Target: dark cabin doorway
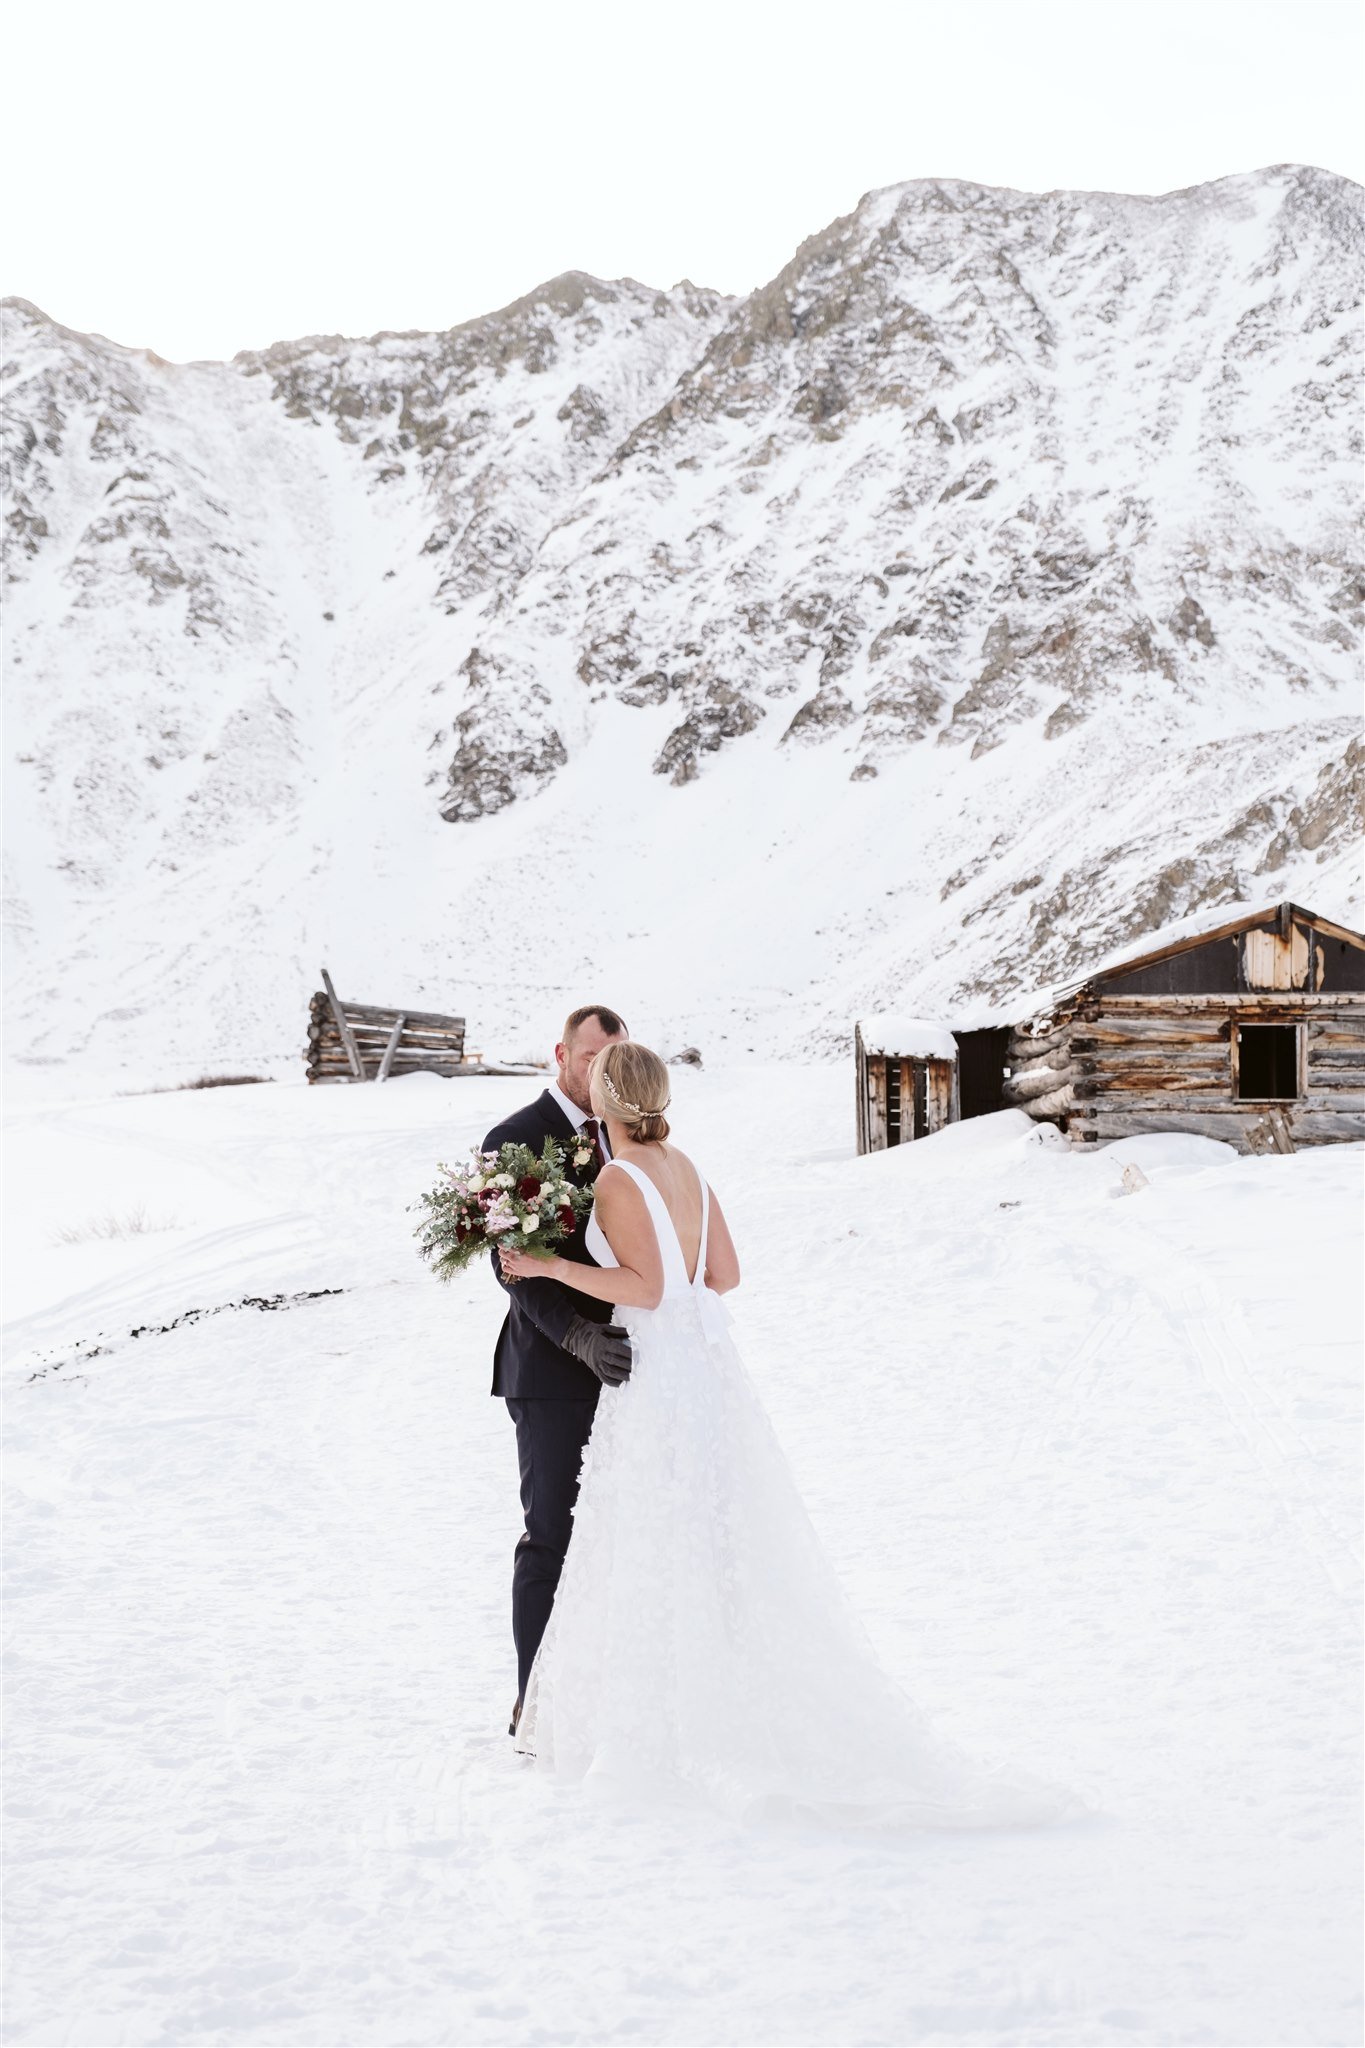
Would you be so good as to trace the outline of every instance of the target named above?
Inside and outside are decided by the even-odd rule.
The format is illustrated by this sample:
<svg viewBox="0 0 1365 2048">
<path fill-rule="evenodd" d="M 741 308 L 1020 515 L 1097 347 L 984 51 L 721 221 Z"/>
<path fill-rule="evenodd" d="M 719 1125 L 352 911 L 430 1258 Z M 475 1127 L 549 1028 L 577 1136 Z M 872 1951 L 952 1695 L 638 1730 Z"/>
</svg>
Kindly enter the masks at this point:
<svg viewBox="0 0 1365 2048">
<path fill-rule="evenodd" d="M 953 1032 L 958 1047 L 959 1117 L 963 1119 L 995 1112 L 1004 1107 L 1003 1090 L 1010 1028 L 1006 1026 Z"/>
</svg>

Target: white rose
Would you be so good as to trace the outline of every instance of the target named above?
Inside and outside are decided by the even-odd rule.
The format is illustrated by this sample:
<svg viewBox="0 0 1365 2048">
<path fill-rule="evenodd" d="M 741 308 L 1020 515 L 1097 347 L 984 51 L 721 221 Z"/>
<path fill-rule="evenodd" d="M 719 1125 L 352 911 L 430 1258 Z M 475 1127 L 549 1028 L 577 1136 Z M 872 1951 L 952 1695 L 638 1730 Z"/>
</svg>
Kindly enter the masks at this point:
<svg viewBox="0 0 1365 2048">
<path fill-rule="evenodd" d="M 476 1194 L 484 1188 L 486 1179 L 481 1175 L 475 1175 L 470 1177 L 466 1184 L 468 1192 Z"/>
<path fill-rule="evenodd" d="M 492 1184 L 498 1186 L 506 1188 L 513 1186 L 513 1176 L 509 1173 L 503 1173 L 494 1177 Z"/>
<path fill-rule="evenodd" d="M 538 1213 L 530 1211 L 523 1220 L 522 1227 L 524 1231 L 530 1232 L 538 1228 L 540 1220 Z"/>
</svg>

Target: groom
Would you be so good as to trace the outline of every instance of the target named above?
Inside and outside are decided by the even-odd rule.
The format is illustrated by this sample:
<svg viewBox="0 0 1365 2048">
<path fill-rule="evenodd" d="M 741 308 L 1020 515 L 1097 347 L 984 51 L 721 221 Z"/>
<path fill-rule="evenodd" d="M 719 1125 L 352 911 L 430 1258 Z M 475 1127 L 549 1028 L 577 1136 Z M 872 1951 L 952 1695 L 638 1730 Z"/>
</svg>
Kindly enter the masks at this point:
<svg viewBox="0 0 1365 2048">
<path fill-rule="evenodd" d="M 496 1250 L 492 1256 L 493 1272 L 509 1296 L 509 1309 L 495 1348 L 491 1395 L 504 1398 L 516 1429 L 525 1528 L 514 1554 L 512 1618 L 518 1665 L 518 1694 L 508 1732 L 515 1734 L 533 1660 L 548 1621 L 570 1536 L 581 1462 L 602 1384 L 619 1385 L 632 1369 L 627 1332 L 611 1324 L 611 1307 L 546 1278 L 506 1282 Z M 538 1153 L 549 1136 L 568 1146 L 569 1173 L 579 1184 L 590 1185 L 610 1154 L 590 1104 L 587 1070 L 600 1048 L 629 1034 L 619 1015 L 595 1003 L 572 1011 L 555 1050 L 558 1077 L 536 1100 L 495 1127 L 483 1141 L 490 1152 L 509 1142 L 524 1143 Z M 559 1249 L 560 1256 L 592 1265 L 581 1225 Z"/>
</svg>

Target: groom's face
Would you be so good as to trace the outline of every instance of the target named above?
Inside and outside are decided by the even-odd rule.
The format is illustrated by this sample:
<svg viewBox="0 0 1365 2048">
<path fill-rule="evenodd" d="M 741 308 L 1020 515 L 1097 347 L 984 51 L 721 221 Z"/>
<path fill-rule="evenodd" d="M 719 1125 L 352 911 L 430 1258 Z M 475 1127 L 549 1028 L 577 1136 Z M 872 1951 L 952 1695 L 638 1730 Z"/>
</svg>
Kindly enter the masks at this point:
<svg viewBox="0 0 1365 2048">
<path fill-rule="evenodd" d="M 610 1034 L 604 1032 L 597 1017 L 591 1016 L 579 1025 L 568 1041 L 557 1044 L 555 1048 L 559 1085 L 570 1100 L 586 1113 L 591 1113 L 588 1079 L 588 1070 L 594 1057 L 603 1047 L 625 1037 L 624 1033 Z"/>
</svg>

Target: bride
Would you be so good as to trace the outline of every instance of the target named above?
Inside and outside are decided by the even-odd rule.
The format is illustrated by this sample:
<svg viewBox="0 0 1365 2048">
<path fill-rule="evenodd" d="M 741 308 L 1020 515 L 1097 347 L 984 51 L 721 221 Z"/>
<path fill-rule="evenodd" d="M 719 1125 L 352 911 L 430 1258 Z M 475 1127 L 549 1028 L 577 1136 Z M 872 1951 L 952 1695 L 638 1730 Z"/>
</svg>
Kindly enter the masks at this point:
<svg viewBox="0 0 1365 2048">
<path fill-rule="evenodd" d="M 880 1665 L 819 1543 L 776 1437 L 732 1340 L 721 1296 L 739 1284 L 740 1264 L 720 1205 L 692 1162 L 668 1141 L 669 1071 L 654 1052 L 627 1040 L 605 1045 L 590 1067 L 591 1108 L 607 1127 L 612 1159 L 599 1173 L 585 1241 L 598 1266 L 503 1251 L 507 1278 L 548 1277 L 619 1308 L 632 1340 L 636 1366 L 625 1385 L 603 1390 L 584 1457 L 572 1537 L 547 1628 L 531 1670 L 516 1742 L 541 1768 L 604 1792 L 703 1800 L 736 1817 L 793 1816 L 864 1826 L 986 1826 L 1058 1820 L 1089 1810 L 1085 1801 L 1059 1788 L 981 1767 L 940 1734 Z"/>
</svg>

